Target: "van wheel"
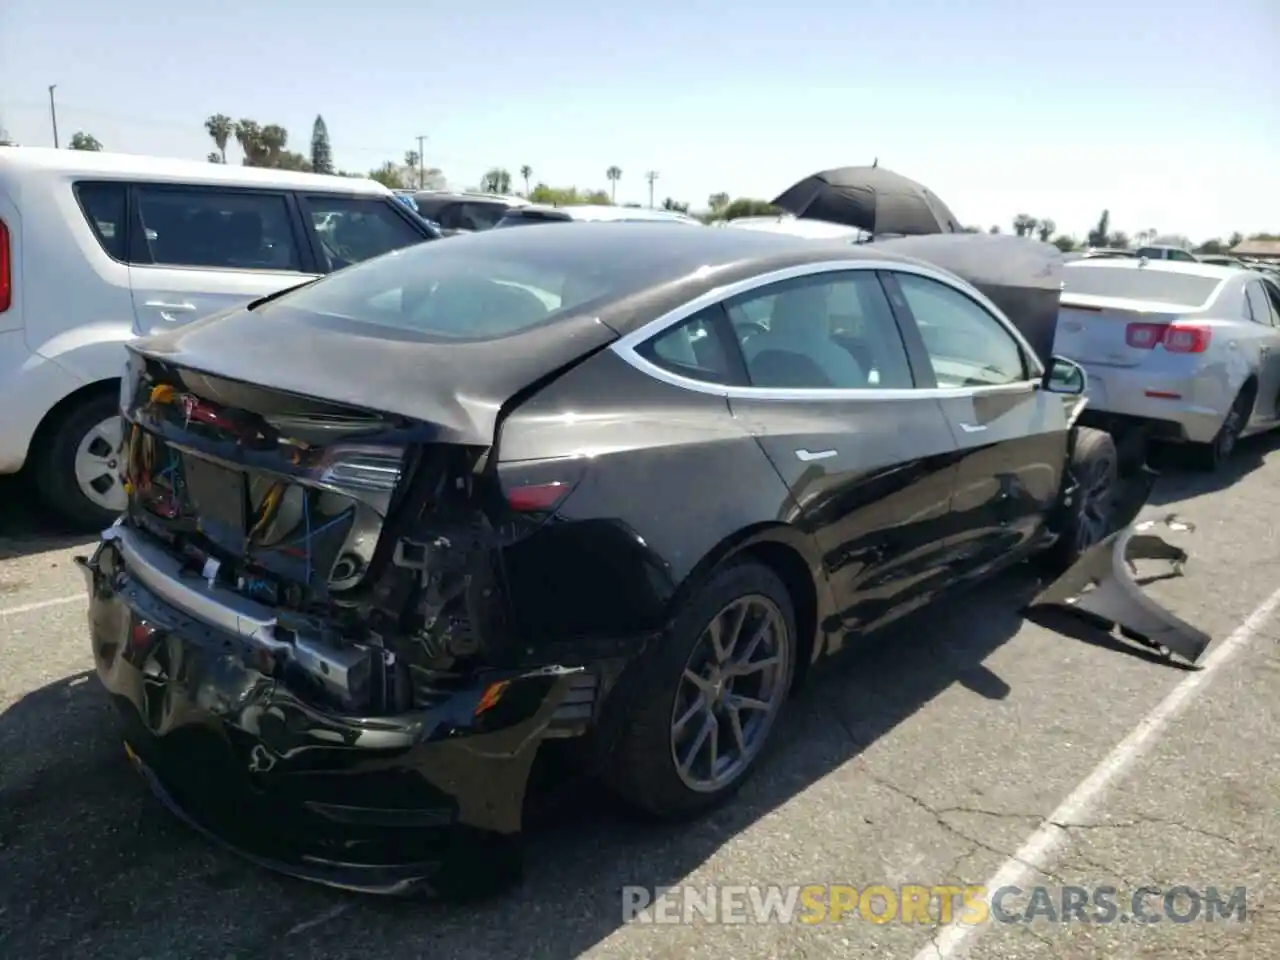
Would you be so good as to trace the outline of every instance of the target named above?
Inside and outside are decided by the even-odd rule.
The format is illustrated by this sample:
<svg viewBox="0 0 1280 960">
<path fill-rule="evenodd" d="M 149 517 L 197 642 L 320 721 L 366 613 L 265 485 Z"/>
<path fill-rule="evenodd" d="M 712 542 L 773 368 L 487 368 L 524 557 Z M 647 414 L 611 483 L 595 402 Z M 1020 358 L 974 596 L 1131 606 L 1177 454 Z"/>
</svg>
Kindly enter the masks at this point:
<svg viewBox="0 0 1280 960">
<path fill-rule="evenodd" d="M 49 425 L 35 459 L 33 474 L 39 498 L 54 512 L 79 527 L 100 529 L 110 525 L 127 507 L 127 499 L 119 473 L 122 430 L 117 395 L 104 393 L 89 398 L 66 411 Z"/>
<path fill-rule="evenodd" d="M 1112 533 L 1114 511 L 1117 492 L 1119 458 L 1113 437 L 1105 431 L 1081 427 L 1078 433 L 1069 468 L 1078 488 L 1070 506 L 1066 509 L 1059 538 L 1043 557 L 1045 564 L 1051 572 L 1060 573 L 1071 567 L 1083 553 Z"/>
<path fill-rule="evenodd" d="M 743 784 L 754 768 L 788 693 L 794 668 L 796 627 L 792 603 L 784 584 L 770 568 L 757 563 L 740 563 L 722 569 L 686 602 L 668 632 L 633 666 L 635 685 L 614 705 L 628 714 L 615 719 L 623 726 L 617 746 L 606 763 L 606 778 L 624 801 L 644 813 L 664 819 L 678 819 L 695 815 L 723 802 Z"/>
</svg>

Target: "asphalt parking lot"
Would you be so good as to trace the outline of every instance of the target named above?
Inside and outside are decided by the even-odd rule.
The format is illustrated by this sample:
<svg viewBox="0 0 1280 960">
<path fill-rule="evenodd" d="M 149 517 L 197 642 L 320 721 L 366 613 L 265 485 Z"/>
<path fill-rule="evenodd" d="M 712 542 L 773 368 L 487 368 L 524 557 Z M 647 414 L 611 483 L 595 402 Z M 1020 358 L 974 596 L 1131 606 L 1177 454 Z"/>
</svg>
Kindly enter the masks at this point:
<svg viewBox="0 0 1280 960">
<path fill-rule="evenodd" d="M 1276 704 L 1280 681 L 1280 543 L 1275 516 L 1280 499 L 1280 439 L 1245 441 L 1225 478 L 1167 473 L 1145 514 L 1177 513 L 1196 524 L 1186 576 L 1149 587 L 1164 602 L 1231 648 L 1210 672 L 1191 673 L 1084 628 L 1069 636 L 1023 621 L 1017 610 L 1035 589 L 1030 572 L 1018 571 L 845 656 L 793 700 L 765 766 L 731 807 L 691 826 L 659 827 L 631 823 L 589 789 L 552 795 L 528 840 L 528 878 L 519 891 L 479 905 L 366 900 L 269 875 L 211 846 L 177 823 L 150 796 L 126 762 L 105 701 L 89 676 L 82 580 L 71 559 L 90 539 L 53 530 L 11 482 L 0 490 L 0 954 L 127 958 L 562 958 L 866 958 L 970 955 L 981 960 L 1114 957 L 1280 957 L 1280 783 Z M 1024 886 L 1248 890 L 1245 921 L 990 924 L 955 946 L 931 924 L 846 919 L 839 923 L 623 923 L 621 891 L 625 886 L 870 884 L 981 885 L 996 875 Z"/>
</svg>

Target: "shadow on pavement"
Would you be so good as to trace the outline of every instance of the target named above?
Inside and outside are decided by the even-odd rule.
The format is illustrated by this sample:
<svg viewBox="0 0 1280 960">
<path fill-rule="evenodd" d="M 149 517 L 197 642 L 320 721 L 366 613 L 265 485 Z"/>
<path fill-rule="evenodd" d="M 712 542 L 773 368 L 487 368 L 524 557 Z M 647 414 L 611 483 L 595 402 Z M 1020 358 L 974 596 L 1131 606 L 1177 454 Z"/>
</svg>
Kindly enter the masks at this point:
<svg viewBox="0 0 1280 960">
<path fill-rule="evenodd" d="M 1157 485 L 1148 501 L 1149 506 L 1162 506 L 1177 501 L 1208 495 L 1228 488 L 1247 475 L 1263 466 L 1268 455 L 1280 449 L 1280 433 L 1274 432 L 1254 436 L 1241 440 L 1233 454 L 1223 468 L 1213 474 L 1186 469 L 1186 452 L 1176 447 L 1156 448 L 1151 457 L 1151 466 L 1163 475 L 1177 482 Z"/>
<path fill-rule="evenodd" d="M 509 894 L 474 905 L 358 898 L 268 874 L 223 852 L 186 829 L 153 800 L 125 760 L 105 695 L 93 677 L 80 674 L 33 691 L 0 714 L 0 873 L 0 943 L 8 956 L 57 954 L 190 956 L 197 941 L 219 956 L 270 953 L 285 934 L 300 956 L 420 957 L 424 951 L 453 960 L 472 957 L 577 957 L 622 924 L 621 887 L 675 884 L 706 861 L 725 842 L 857 755 L 955 683 L 989 699 L 1003 699 L 1011 688 L 982 664 L 1023 625 L 1018 612 L 1038 586 L 1028 570 L 1018 570 L 930 612 L 931 622 L 957 625 L 951 634 L 923 626 L 918 616 L 827 662 L 793 698 L 759 770 L 730 805 L 692 824 L 657 826 L 628 820 L 600 790 L 566 779 L 541 787 L 531 798 L 524 885 Z M 322 915 L 335 914 L 312 932 L 293 928 L 299 915 Z"/>
<path fill-rule="evenodd" d="M 99 531 L 92 529 L 78 529 L 57 517 L 41 504 L 30 488 L 28 480 L 23 475 L 13 476 L 0 476 L 0 559 L 32 555 L 54 550 L 59 550 L 90 542 Z"/>
</svg>

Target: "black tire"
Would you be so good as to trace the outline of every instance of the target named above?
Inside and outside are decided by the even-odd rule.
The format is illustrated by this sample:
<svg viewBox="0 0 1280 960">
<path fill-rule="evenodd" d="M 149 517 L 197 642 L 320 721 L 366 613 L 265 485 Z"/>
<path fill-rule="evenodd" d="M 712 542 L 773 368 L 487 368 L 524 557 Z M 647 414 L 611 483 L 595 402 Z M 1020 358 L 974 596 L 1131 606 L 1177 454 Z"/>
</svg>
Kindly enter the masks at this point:
<svg viewBox="0 0 1280 960">
<path fill-rule="evenodd" d="M 1078 432 L 1072 457 L 1068 467 L 1079 488 L 1064 511 L 1059 538 L 1043 557 L 1048 570 L 1053 573 L 1061 573 L 1075 563 L 1083 553 L 1113 531 L 1113 520 L 1118 478 L 1119 457 L 1114 440 L 1108 432 L 1083 426 Z M 1104 521 L 1099 529 L 1098 520 Z"/>
<path fill-rule="evenodd" d="M 104 392 L 89 397 L 62 413 L 48 425 L 34 454 L 32 466 L 32 477 L 40 500 L 63 519 L 84 530 L 105 528 L 115 521 L 117 514 L 92 501 L 82 490 L 76 478 L 75 461 L 78 447 L 92 429 L 119 411 L 117 394 Z"/>
<path fill-rule="evenodd" d="M 665 820 L 688 819 L 721 804 L 734 794 L 758 767 L 777 717 L 777 709 L 762 735 L 762 746 L 733 781 L 712 793 L 691 789 L 680 776 L 672 749 L 672 719 L 683 673 L 710 621 L 735 600 L 753 596 L 765 597 L 778 609 L 784 626 L 779 644 L 784 647 L 785 665 L 780 681 L 784 700 L 794 675 L 797 645 L 794 608 L 784 583 L 770 568 L 755 562 L 741 562 L 719 569 L 684 605 L 669 630 L 645 656 L 630 666 L 608 709 L 623 711 L 610 719 L 620 726 L 611 754 L 604 760 L 604 779 L 625 804 L 644 815 Z"/>
<path fill-rule="evenodd" d="M 1204 472 L 1213 473 L 1222 469 L 1233 453 L 1240 436 L 1247 425 L 1254 406 L 1255 385 L 1250 381 L 1243 386 L 1233 403 L 1213 440 L 1208 443 L 1188 444 L 1188 453 L 1192 466 Z"/>
</svg>

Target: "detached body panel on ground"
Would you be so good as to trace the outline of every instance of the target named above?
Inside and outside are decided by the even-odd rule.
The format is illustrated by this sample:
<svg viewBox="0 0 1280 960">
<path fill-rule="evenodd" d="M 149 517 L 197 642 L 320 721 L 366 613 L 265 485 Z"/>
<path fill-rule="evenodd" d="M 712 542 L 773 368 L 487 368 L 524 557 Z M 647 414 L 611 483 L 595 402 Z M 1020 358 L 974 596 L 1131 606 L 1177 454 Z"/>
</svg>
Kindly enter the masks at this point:
<svg viewBox="0 0 1280 960">
<path fill-rule="evenodd" d="M 744 230 L 689 230 L 685 225 L 575 224 L 539 230 L 495 230 L 387 255 L 307 287 L 131 345 L 122 399 L 128 511 L 86 562 L 97 673 L 124 713 L 130 748 L 164 799 L 196 825 L 268 866 L 337 886 L 391 893 L 417 888 L 460 893 L 513 879 L 526 779 L 540 741 L 574 737 L 581 758 L 632 804 L 661 816 L 689 816 L 727 799 L 751 771 L 792 684 L 828 652 L 960 587 L 1041 551 L 1066 568 L 1107 534 L 1117 462 L 1107 437 L 1075 427 L 1083 381 L 1078 368 L 1039 355 L 1037 280 L 976 276 L 1023 313 L 1017 325 L 979 289 L 947 270 L 884 245 L 880 252 Z"/>
</svg>

